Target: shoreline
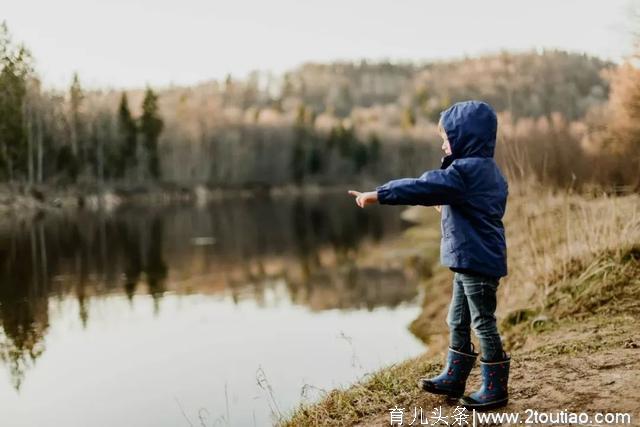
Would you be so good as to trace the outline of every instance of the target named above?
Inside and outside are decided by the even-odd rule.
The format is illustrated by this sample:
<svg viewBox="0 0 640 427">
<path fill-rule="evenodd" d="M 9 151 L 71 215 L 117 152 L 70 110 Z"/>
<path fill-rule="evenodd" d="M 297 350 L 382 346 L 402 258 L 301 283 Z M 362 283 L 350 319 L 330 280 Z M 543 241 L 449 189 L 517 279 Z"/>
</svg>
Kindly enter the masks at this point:
<svg viewBox="0 0 640 427">
<path fill-rule="evenodd" d="M 637 405 L 640 395 L 640 307 L 637 302 L 640 294 L 640 196 L 635 193 L 620 197 L 579 195 L 524 186 L 515 190 L 509 202 L 505 222 L 508 231 L 510 273 L 501 280 L 497 316 L 506 349 L 512 356 L 509 405 L 497 411 L 518 412 L 524 417 L 526 408 L 544 411 L 571 410 L 577 412 L 628 412 L 637 425 L 640 420 Z M 405 415 L 411 421 L 413 408 L 421 407 L 428 415 L 437 407 L 450 414 L 457 404 L 422 391 L 416 385 L 417 377 L 436 375 L 442 368 L 448 344 L 448 331 L 444 321 L 449 302 L 451 273 L 436 262 L 424 283 L 424 299 L 421 313 L 409 326 L 410 330 L 427 344 L 427 351 L 420 356 L 385 367 L 344 388 L 328 391 L 319 401 L 305 402 L 278 422 L 279 426 L 389 426 L 389 411 L 396 406 L 407 408 Z M 406 231 L 399 244 L 423 252 L 421 256 L 412 251 L 405 261 L 410 264 L 431 260 L 435 244 L 440 238 L 425 225 L 431 216 L 424 209 L 412 207 L 405 211 L 408 216 L 424 220 Z M 467 393 L 480 386 L 479 371 L 476 366 L 467 386 Z"/>
<path fill-rule="evenodd" d="M 76 186 L 65 188 L 43 185 L 0 185 L 0 214 L 5 220 L 11 218 L 24 220 L 44 214 L 77 210 L 98 211 L 111 211 L 122 205 L 135 205 L 164 206 L 182 204 L 201 206 L 226 199 L 245 198 L 315 197 L 345 191 L 353 186 L 343 185 L 323 186 L 311 184 L 297 186 L 293 185 L 274 187 L 215 188 L 200 184 L 192 186 L 164 185 L 142 186 L 106 186 L 102 188 Z"/>
</svg>

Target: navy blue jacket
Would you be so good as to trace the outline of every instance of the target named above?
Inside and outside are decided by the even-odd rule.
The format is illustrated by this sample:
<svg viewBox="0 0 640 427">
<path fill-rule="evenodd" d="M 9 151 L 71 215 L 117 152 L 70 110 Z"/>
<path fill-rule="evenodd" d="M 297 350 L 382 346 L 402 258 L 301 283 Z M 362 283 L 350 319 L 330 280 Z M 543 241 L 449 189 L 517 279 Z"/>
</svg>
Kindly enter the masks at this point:
<svg viewBox="0 0 640 427">
<path fill-rule="evenodd" d="M 455 104 L 441 114 L 441 120 L 451 147 L 451 154 L 442 158 L 441 169 L 429 170 L 418 178 L 409 178 L 394 180 L 376 188 L 379 204 L 400 205 L 442 205 L 441 216 L 441 227 L 442 235 L 440 253 L 441 263 L 455 271 L 462 271 L 495 277 L 507 276 L 507 257 L 505 233 L 502 219 L 505 212 L 508 193 L 508 184 L 493 158 L 496 141 L 497 119 L 495 112 L 486 102 L 468 101 Z"/>
</svg>

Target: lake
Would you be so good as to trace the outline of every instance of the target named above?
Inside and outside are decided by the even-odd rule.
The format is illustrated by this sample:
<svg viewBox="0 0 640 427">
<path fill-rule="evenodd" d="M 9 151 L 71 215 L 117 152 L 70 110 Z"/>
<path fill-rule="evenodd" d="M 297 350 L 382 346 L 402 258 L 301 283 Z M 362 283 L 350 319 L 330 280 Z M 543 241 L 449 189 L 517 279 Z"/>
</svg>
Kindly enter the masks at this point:
<svg viewBox="0 0 640 427">
<path fill-rule="evenodd" d="M 362 211 L 348 195 L 336 194 L 319 197 L 294 197 L 233 199 L 201 206 L 122 207 L 111 213 L 85 212 L 49 215 L 23 225 L 4 225 L 0 230 L 0 426 L 265 426 L 303 401 L 313 401 L 332 388 L 349 384 L 380 367 L 421 353 L 425 347 L 406 327 L 420 313 L 417 282 L 401 268 L 385 265 L 362 267 L 358 258 L 397 237 L 407 225 L 400 220 L 400 208 L 375 206 Z"/>
</svg>

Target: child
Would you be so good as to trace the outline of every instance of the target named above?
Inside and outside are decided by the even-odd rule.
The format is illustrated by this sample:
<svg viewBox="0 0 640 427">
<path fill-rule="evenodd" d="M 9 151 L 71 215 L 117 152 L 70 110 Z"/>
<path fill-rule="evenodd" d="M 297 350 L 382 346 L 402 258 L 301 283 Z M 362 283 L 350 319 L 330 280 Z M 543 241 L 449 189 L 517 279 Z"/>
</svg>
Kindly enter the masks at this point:
<svg viewBox="0 0 640 427">
<path fill-rule="evenodd" d="M 453 271 L 453 294 L 447 318 L 450 334 L 450 345 L 445 368 L 439 375 L 432 378 L 420 378 L 419 384 L 426 391 L 460 399 L 459 403 L 470 409 L 486 410 L 506 405 L 508 400 L 507 387 L 510 357 L 504 352 L 496 324 L 496 291 L 501 277 L 507 275 L 506 243 L 502 218 L 505 211 L 508 192 L 508 184 L 493 158 L 496 141 L 497 119 L 495 112 L 486 102 L 468 101 L 455 104 L 440 114 L 439 128 L 445 153 L 440 169 L 430 170 L 418 178 L 407 178 L 390 181 L 371 192 L 350 191 L 360 208 L 372 203 L 435 206 L 441 213 L 441 235 L 440 262 Z M 477 357 L 470 339 L 471 326 L 479 340 L 482 354 L 481 360 L 482 384 L 480 389 L 463 397 L 466 381 Z"/>
</svg>

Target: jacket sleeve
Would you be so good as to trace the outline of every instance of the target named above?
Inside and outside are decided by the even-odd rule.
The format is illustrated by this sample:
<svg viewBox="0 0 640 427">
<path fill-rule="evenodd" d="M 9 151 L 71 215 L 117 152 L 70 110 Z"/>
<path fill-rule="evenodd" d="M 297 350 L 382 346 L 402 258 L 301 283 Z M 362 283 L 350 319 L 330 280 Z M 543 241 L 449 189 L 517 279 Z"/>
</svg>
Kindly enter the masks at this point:
<svg viewBox="0 0 640 427">
<path fill-rule="evenodd" d="M 464 199 L 466 188 L 464 181 L 459 171 L 454 166 L 450 166 L 445 169 L 430 170 L 426 172 L 418 178 L 407 178 L 390 181 L 376 188 L 379 203 L 390 205 L 423 205 L 427 206 L 438 205 L 449 205 L 458 203 Z"/>
</svg>

